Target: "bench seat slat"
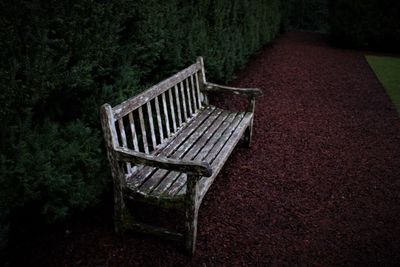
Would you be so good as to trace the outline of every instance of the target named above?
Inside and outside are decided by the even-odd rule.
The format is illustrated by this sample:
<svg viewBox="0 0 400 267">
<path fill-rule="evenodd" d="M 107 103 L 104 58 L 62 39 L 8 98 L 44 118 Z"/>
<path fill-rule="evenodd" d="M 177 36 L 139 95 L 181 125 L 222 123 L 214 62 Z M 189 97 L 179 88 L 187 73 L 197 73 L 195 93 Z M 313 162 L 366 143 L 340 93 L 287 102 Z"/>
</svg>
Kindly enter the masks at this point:
<svg viewBox="0 0 400 267">
<path fill-rule="evenodd" d="M 205 147 L 205 150 L 209 150 L 203 154 L 207 155 L 202 159 L 211 164 L 211 167 L 213 167 L 213 162 L 215 157 L 220 151 L 224 145 L 231 137 L 234 131 L 239 127 L 241 122 L 242 122 L 244 117 L 244 112 L 234 114 L 236 115 L 232 122 L 226 128 L 220 136 L 216 136 L 220 138 L 214 138 L 210 144 L 209 142 L 209 146 Z M 186 174 L 181 174 L 171 187 L 166 191 L 167 195 L 174 195 L 179 194 L 180 189 L 186 184 Z M 223 163 L 226 161 L 225 157 L 219 157 L 219 161 Z M 215 173 L 214 167 L 212 172 Z M 210 180 L 211 178 L 205 178 Z"/>
<path fill-rule="evenodd" d="M 202 151 L 212 148 L 213 140 L 218 139 L 223 132 L 231 123 L 236 114 L 234 112 L 233 114 L 225 111 L 215 122 L 211 128 L 204 134 L 188 152 L 182 159 L 191 160 L 197 155 L 201 153 L 207 153 Z M 175 193 L 177 185 L 175 181 L 179 178 L 178 177 L 184 175 L 176 172 L 172 172 L 166 176 L 152 193 L 153 195 L 161 194 L 165 192 L 169 195 Z M 176 186 L 169 188 L 173 184 Z"/>
<path fill-rule="evenodd" d="M 192 121 L 185 125 L 187 127 L 183 127 L 181 131 L 175 135 L 173 139 L 167 144 L 166 144 L 165 148 L 161 149 L 157 152 L 157 154 L 161 154 L 161 152 L 163 156 L 168 156 L 180 146 L 183 141 L 184 141 L 192 135 L 202 123 L 208 119 L 216 110 L 216 108 L 212 106 L 209 106 L 199 112 L 198 115 L 195 116 Z"/>
<path fill-rule="evenodd" d="M 208 149 L 209 150 L 212 146 L 214 142 L 213 140 L 220 138 L 219 137 L 230 123 L 231 123 L 236 114 L 232 113 L 224 112 L 218 119 L 214 124 L 212 128 L 210 128 L 208 132 L 204 134 L 198 142 L 190 150 L 183 158 L 187 160 L 192 160 L 195 156 L 201 153 L 205 153 L 203 151 Z M 163 179 L 157 187 L 153 190 L 152 194 L 154 195 L 163 194 L 175 181 L 178 177 L 179 173 L 175 172 L 171 172 L 168 176 Z"/>
<path fill-rule="evenodd" d="M 209 141 L 193 159 L 202 161 L 204 160 L 208 162 L 206 157 L 210 152 L 215 147 L 217 143 L 222 137 L 223 141 L 227 135 L 226 132 L 228 127 L 232 128 L 235 127 L 242 117 L 242 114 L 238 113 L 234 113 L 232 112 L 219 128 L 218 130 L 212 137 Z M 186 174 L 175 175 L 172 179 L 174 179 L 174 183 L 172 187 L 167 190 L 166 194 L 168 195 L 183 194 L 184 192 L 178 193 L 178 190 L 181 190 L 186 182 Z M 236 117 L 236 122 L 234 121 Z"/>
<path fill-rule="evenodd" d="M 253 113 L 247 112 L 246 113 L 241 122 L 234 130 L 229 138 L 217 155 L 212 160 L 210 163 L 212 168 L 215 173 L 219 173 L 222 168 L 225 161 L 219 159 L 227 159 L 232 152 L 238 142 L 245 131 L 252 121 Z M 203 198 L 205 194 L 215 178 L 215 176 L 201 179 L 199 182 L 200 194 Z M 214 156 L 214 154 L 208 154 L 211 156 Z M 205 160 L 209 162 L 209 159 Z"/>
<path fill-rule="evenodd" d="M 163 151 L 159 154 L 164 155 L 173 158 L 179 159 L 180 158 L 187 152 L 190 150 L 195 143 L 204 133 L 206 131 L 210 128 L 214 121 L 219 117 L 223 110 L 219 109 L 215 109 L 213 112 L 201 126 L 184 141 L 177 149 L 172 155 L 165 155 L 164 151 Z M 178 136 L 177 138 L 186 138 L 187 135 L 183 132 L 181 137 Z"/>
<path fill-rule="evenodd" d="M 154 154 L 175 158 L 202 160 L 210 163 L 213 169 L 213 173 L 218 173 L 221 168 L 252 119 L 252 113 L 224 111 L 216 108 L 206 116 L 202 115 L 213 106 L 209 106 L 197 116 L 204 119 L 200 123 L 197 117 L 190 123 L 187 128 L 177 134 L 175 138 L 165 147 Z M 186 193 L 186 174 L 173 171 L 169 171 L 152 167 L 145 167 L 136 173 L 131 175 L 128 180 L 128 186 L 135 190 L 146 194 L 150 194 L 154 197 L 175 197 Z M 215 177 L 211 177 L 207 178 L 203 177 L 200 181 L 200 192 L 205 193 L 209 185 Z M 133 182 L 137 180 L 141 180 L 141 182 Z M 191 125 L 197 124 L 196 128 Z"/>
<path fill-rule="evenodd" d="M 220 109 L 216 109 L 208 118 L 203 124 L 201 124 L 199 128 L 185 140 L 185 135 L 181 133 L 181 137 L 178 136 L 178 138 L 182 138 L 185 141 L 181 143 L 177 150 L 171 155 L 166 155 L 162 152 L 159 154 L 169 157 L 177 159 L 181 158 L 187 152 L 192 149 L 192 147 L 200 138 L 203 133 L 208 131 L 208 130 L 218 118 L 222 111 Z M 159 183 L 165 176 L 168 171 L 160 169 L 155 172 L 141 187 L 140 185 L 140 191 L 148 193 L 156 186 L 159 184 Z"/>
<path fill-rule="evenodd" d="M 211 122 L 207 130 L 203 129 L 202 130 L 197 140 L 195 141 L 189 139 L 184 143 L 180 146 L 183 147 L 188 146 L 187 151 L 178 150 L 170 156 L 172 158 L 185 159 L 189 160 L 193 158 L 196 153 L 202 149 L 210 138 L 213 136 L 219 127 L 224 121 L 229 114 L 226 112 L 221 112 L 215 120 Z M 151 185 L 151 187 L 144 189 L 149 191 L 155 187 L 156 187 L 151 194 L 158 195 L 166 190 L 174 181 L 171 177 L 178 172 L 172 172 L 166 176 L 162 174 L 164 174 L 166 170 L 158 170 L 152 177 L 156 177 L 154 181 L 155 183 Z"/>
<path fill-rule="evenodd" d="M 163 155 L 170 155 L 176 148 L 180 146 L 182 142 L 186 140 L 185 137 L 189 137 L 192 133 L 196 131 L 201 124 L 214 112 L 215 108 L 216 107 L 210 106 L 201 111 L 197 116 L 191 123 L 187 124 L 181 128 L 173 138 L 163 147 L 157 150 L 153 151 L 153 155 L 159 155 L 162 151 Z M 134 174 L 127 177 L 126 178 L 127 185 L 133 187 L 138 187 L 148 178 L 150 174 L 157 169 L 153 167 L 145 166 Z M 177 138 L 178 135 L 181 138 Z"/>
</svg>

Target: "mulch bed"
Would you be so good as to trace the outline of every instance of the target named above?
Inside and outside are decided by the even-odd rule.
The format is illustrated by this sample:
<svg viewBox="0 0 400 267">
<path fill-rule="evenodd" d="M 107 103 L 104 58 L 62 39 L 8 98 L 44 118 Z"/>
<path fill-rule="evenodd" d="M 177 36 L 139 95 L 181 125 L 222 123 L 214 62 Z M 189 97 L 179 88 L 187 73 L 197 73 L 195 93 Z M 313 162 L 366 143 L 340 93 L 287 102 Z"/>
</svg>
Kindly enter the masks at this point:
<svg viewBox="0 0 400 267">
<path fill-rule="evenodd" d="M 106 199 L 102 205 L 64 224 L 34 233 L 21 234 L 12 254 L 14 264 L 24 266 L 177 266 L 185 265 L 204 266 L 224 265 L 275 266 L 338 266 L 395 265 L 400 262 L 400 121 L 395 109 L 363 57 L 362 52 L 333 48 L 325 40 L 323 35 L 310 33 L 286 33 L 254 57 L 245 69 L 241 70 L 233 86 L 260 87 L 265 94 L 257 99 L 252 148 L 238 147 L 214 183 L 200 208 L 197 250 L 193 259 L 184 255 L 180 245 L 155 238 L 131 233 L 122 239 L 113 233 L 111 198 Z M 218 96 L 213 100 L 223 105 L 237 107 L 244 104 L 239 98 Z"/>
</svg>

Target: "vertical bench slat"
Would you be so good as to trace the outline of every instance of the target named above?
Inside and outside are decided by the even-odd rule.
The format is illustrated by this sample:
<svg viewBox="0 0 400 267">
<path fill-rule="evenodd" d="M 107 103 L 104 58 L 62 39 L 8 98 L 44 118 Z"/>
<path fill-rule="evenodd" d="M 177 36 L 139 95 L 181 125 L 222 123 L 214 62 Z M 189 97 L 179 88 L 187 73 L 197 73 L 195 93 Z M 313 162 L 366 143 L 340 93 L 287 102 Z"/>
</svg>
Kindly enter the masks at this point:
<svg viewBox="0 0 400 267">
<path fill-rule="evenodd" d="M 191 75 L 190 78 L 191 91 L 193 99 L 193 103 L 194 111 L 195 112 L 200 108 L 197 105 L 196 97 L 195 92 L 196 89 L 195 88 L 194 84 L 193 75 Z"/>
<path fill-rule="evenodd" d="M 123 119 L 121 118 L 119 119 L 118 120 L 118 125 L 119 129 L 122 142 L 122 145 L 125 149 L 127 146 L 127 144 L 125 131 L 123 123 Z"/>
<path fill-rule="evenodd" d="M 185 95 L 184 94 L 183 82 L 181 82 L 180 85 L 180 89 L 182 97 L 182 102 L 184 117 L 185 122 L 187 122 L 188 121 L 186 107 Z"/>
<path fill-rule="evenodd" d="M 189 79 L 187 79 L 189 78 L 185 79 L 186 86 L 186 90 L 188 99 L 188 104 L 190 118 L 192 116 L 193 112 L 192 108 L 191 97 L 189 85 Z"/>
<path fill-rule="evenodd" d="M 135 151 L 139 151 L 139 149 L 137 137 L 135 126 L 134 117 L 133 119 L 133 114 L 131 111 L 128 115 L 129 122 L 130 126 L 131 134 L 132 136 L 133 148 Z M 135 172 L 137 169 L 137 167 L 135 166 L 131 166 L 131 173 Z"/>
<path fill-rule="evenodd" d="M 164 137 L 163 129 L 162 124 L 160 109 L 158 98 L 158 97 L 159 96 L 155 97 L 155 104 L 157 120 L 158 126 L 160 137 L 160 143 L 163 143 Z"/>
<path fill-rule="evenodd" d="M 130 126 L 132 137 L 133 143 L 133 147 L 135 151 L 139 151 L 138 141 L 137 138 L 135 126 L 133 115 L 132 111 L 128 116 L 129 120 Z"/>
<path fill-rule="evenodd" d="M 200 87 L 203 87 L 206 82 L 205 70 L 204 66 L 204 62 L 202 57 L 199 57 L 198 60 L 199 61 L 201 66 L 200 75 L 201 76 L 199 81 L 200 85 Z M 208 96 L 206 95 L 208 94 L 203 91 L 201 93 L 203 97 L 203 103 L 206 105 L 210 104 L 209 103 Z"/>
<path fill-rule="evenodd" d="M 182 98 L 183 114 L 184 119 L 185 117 L 185 122 L 187 122 L 188 121 L 186 109 L 186 104 L 185 93 L 183 91 L 183 82 L 180 83 Z"/>
<path fill-rule="evenodd" d="M 178 90 L 178 86 L 176 85 L 174 86 L 175 92 L 175 94 L 177 106 L 178 115 L 179 127 L 182 125 L 182 121 L 181 110 L 180 100 Z"/>
<path fill-rule="evenodd" d="M 201 100 L 201 95 L 200 91 L 199 78 L 198 79 L 199 72 L 196 72 L 195 75 L 196 85 L 197 99 L 198 103 L 198 107 L 200 108 L 202 107 Z"/>
<path fill-rule="evenodd" d="M 170 129 L 168 113 L 167 109 L 165 93 L 163 93 L 162 96 L 162 100 L 164 112 L 165 119 L 167 132 L 167 137 L 171 136 L 170 135 Z"/>
<path fill-rule="evenodd" d="M 125 130 L 123 122 L 123 118 L 119 118 L 121 119 L 118 119 L 118 125 L 122 142 L 122 146 L 125 148 L 127 148 L 127 142 Z M 127 172 L 130 173 L 131 171 L 131 165 L 130 163 L 126 163 L 127 168 Z"/>
<path fill-rule="evenodd" d="M 147 105 L 147 109 L 150 128 L 151 134 L 151 136 L 153 147 L 154 150 L 157 145 L 155 133 L 154 126 L 152 110 L 150 101 L 145 105 Z"/>
<path fill-rule="evenodd" d="M 144 119 L 143 114 L 142 107 L 141 105 L 138 109 L 139 114 L 140 126 L 141 126 L 142 140 L 144 148 L 144 152 L 148 154 L 149 152 L 148 144 L 147 140 L 147 136 L 146 132 Z"/>
<path fill-rule="evenodd" d="M 172 123 L 173 127 L 173 131 L 176 132 L 177 128 L 175 116 L 175 110 L 173 102 L 172 87 L 169 91 L 168 89 L 169 97 L 169 99 L 171 111 Z"/>
</svg>

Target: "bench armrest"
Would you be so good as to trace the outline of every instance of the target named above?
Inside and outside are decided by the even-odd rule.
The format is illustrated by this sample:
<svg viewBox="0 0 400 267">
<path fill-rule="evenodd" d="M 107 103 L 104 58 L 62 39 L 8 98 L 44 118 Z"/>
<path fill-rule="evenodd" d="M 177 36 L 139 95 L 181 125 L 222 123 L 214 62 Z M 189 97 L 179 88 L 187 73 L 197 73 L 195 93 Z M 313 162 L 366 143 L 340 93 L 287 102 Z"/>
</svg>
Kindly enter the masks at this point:
<svg viewBox="0 0 400 267">
<path fill-rule="evenodd" d="M 122 161 L 129 162 L 137 164 L 143 164 L 148 166 L 157 167 L 163 169 L 171 170 L 195 175 L 209 177 L 212 175 L 212 170 L 210 164 L 204 162 L 183 160 L 177 159 L 168 158 L 161 156 L 155 156 L 147 154 L 140 152 L 133 151 L 133 150 L 121 147 L 114 148 L 117 159 Z"/>
<path fill-rule="evenodd" d="M 215 84 L 211 83 L 205 83 L 204 90 L 207 91 L 212 91 L 227 92 L 237 94 L 247 95 L 248 100 L 248 104 L 246 108 L 246 112 L 250 112 L 254 113 L 255 101 L 255 97 L 261 95 L 262 95 L 262 91 L 260 89 L 256 88 L 238 88 L 220 85 Z"/>
<path fill-rule="evenodd" d="M 227 86 L 220 85 L 212 83 L 205 83 L 204 91 L 214 91 L 227 92 L 237 94 L 241 94 L 249 96 L 257 96 L 262 95 L 262 91 L 260 89 L 256 88 L 239 88 Z"/>
</svg>

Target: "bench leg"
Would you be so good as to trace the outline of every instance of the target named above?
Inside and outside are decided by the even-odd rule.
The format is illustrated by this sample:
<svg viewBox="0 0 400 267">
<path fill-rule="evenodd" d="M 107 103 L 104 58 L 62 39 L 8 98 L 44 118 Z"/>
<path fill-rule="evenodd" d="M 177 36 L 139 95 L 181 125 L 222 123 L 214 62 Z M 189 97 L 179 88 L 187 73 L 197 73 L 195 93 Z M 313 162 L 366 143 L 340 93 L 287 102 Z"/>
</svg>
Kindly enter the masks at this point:
<svg viewBox="0 0 400 267">
<path fill-rule="evenodd" d="M 185 250 L 189 255 L 193 255 L 195 250 L 196 241 L 197 233 L 198 208 L 198 203 L 197 198 L 199 190 L 198 186 L 197 177 L 188 177 L 187 188 L 185 203 Z"/>
<path fill-rule="evenodd" d="M 244 135 L 244 146 L 248 148 L 250 147 L 252 137 L 253 125 L 253 121 L 252 119 L 250 124 L 246 129 Z"/>
<path fill-rule="evenodd" d="M 127 222 L 127 218 L 124 213 L 124 210 L 116 206 L 114 206 L 114 227 L 115 233 L 122 236 L 126 230 Z"/>
<path fill-rule="evenodd" d="M 114 229 L 116 233 L 122 235 L 126 229 L 127 222 L 128 218 L 122 191 L 122 186 L 120 183 L 116 183 L 116 181 L 114 181 Z"/>
</svg>

